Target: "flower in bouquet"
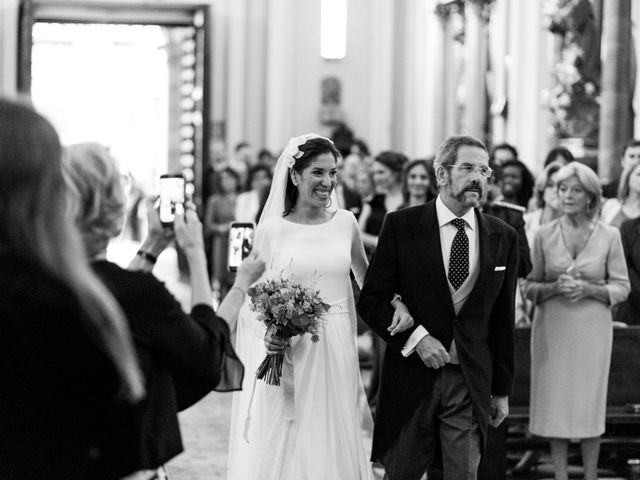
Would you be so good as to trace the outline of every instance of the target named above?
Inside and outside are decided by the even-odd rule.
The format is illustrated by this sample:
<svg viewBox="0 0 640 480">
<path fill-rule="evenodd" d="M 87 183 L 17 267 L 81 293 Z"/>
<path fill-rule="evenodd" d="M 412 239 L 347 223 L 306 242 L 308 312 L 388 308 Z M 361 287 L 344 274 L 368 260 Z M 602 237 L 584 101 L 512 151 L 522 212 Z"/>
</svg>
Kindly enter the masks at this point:
<svg viewBox="0 0 640 480">
<path fill-rule="evenodd" d="M 269 327 L 275 326 L 277 335 L 284 339 L 307 333 L 311 335 L 311 340 L 316 343 L 319 339 L 320 329 L 323 325 L 323 317 L 332 306 L 323 301 L 319 292 L 313 285 L 305 285 L 290 278 L 283 278 L 266 280 L 249 288 L 248 293 L 250 300 L 250 310 L 257 313 L 257 319 Z M 279 385 L 284 357 L 283 353 L 268 355 L 261 364 L 256 373 L 257 379 L 264 379 L 268 384 Z"/>
</svg>

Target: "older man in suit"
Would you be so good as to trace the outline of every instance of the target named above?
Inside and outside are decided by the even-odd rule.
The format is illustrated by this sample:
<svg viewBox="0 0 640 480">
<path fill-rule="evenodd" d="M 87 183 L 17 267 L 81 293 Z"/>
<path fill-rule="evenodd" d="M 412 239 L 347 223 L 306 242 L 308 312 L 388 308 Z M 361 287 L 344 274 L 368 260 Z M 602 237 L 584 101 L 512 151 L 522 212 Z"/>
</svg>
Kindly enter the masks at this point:
<svg viewBox="0 0 640 480">
<path fill-rule="evenodd" d="M 487 150 L 483 143 L 474 137 L 458 135 L 447 138 L 439 148 L 434 165 L 440 193 L 433 202 L 387 214 L 378 245 L 365 279 L 358 307 L 363 318 L 387 343 L 375 429 L 372 460 L 383 463 L 388 480 L 417 480 L 434 465 L 441 465 L 445 479 L 476 479 L 488 424 L 498 426 L 508 414 L 508 396 L 512 388 L 514 371 L 514 312 L 518 259 L 518 243 L 516 231 L 501 220 L 481 213 L 479 207 L 491 172 Z M 414 319 L 414 326 L 401 333 L 391 333 L 389 327 L 394 314 L 393 303 L 405 317 Z"/>
</svg>

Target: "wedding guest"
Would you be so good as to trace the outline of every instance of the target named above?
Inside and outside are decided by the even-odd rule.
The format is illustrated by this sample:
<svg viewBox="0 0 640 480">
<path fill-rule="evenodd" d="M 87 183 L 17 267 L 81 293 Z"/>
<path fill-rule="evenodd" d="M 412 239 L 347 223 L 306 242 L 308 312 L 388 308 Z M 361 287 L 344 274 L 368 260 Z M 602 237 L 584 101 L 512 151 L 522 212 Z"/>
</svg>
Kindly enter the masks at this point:
<svg viewBox="0 0 640 480">
<path fill-rule="evenodd" d="M 372 171 L 376 192 L 371 200 L 364 205 L 358 221 L 360 227 L 365 248 L 370 257 L 377 244 L 377 238 L 386 214 L 398 209 L 404 201 L 402 188 L 403 182 L 402 175 L 404 166 L 408 161 L 407 157 L 402 153 L 391 151 L 384 151 L 374 158 Z"/>
<path fill-rule="evenodd" d="M 355 189 L 357 171 L 364 165 L 360 155 L 353 153 L 348 154 L 345 158 L 341 158 L 341 165 L 339 173 L 340 181 L 349 188 L 353 190 Z"/>
<path fill-rule="evenodd" d="M 227 268 L 228 242 L 229 227 L 235 218 L 236 201 L 240 188 L 240 179 L 237 173 L 231 168 L 226 168 L 217 174 L 216 178 L 217 182 L 216 194 L 209 197 L 205 210 L 204 224 L 206 237 L 211 243 L 211 258 L 210 267 L 212 288 L 219 298 L 225 295 L 233 283 L 234 275 Z"/>
<path fill-rule="evenodd" d="M 558 162 L 550 162 L 545 168 L 537 177 L 534 187 L 534 197 L 538 208 L 533 211 L 524 214 L 525 228 L 527 238 L 530 248 L 533 248 L 533 240 L 536 233 L 541 226 L 559 217 L 561 213 L 558 203 L 556 180 L 557 173 L 563 165 Z"/>
<path fill-rule="evenodd" d="M 228 161 L 228 166 L 237 172 L 243 184 L 249 180 L 251 168 L 256 165 L 256 158 L 251 144 L 245 141 L 238 142 L 235 147 L 233 156 Z"/>
<path fill-rule="evenodd" d="M 544 162 L 543 167 L 547 168 L 546 167 L 553 162 L 557 162 L 561 164 L 561 166 L 567 165 L 575 160 L 573 155 L 567 148 L 563 147 L 555 147 L 550 150 L 547 155 Z"/>
<path fill-rule="evenodd" d="M 405 208 L 426 203 L 435 197 L 432 190 L 432 186 L 435 175 L 433 168 L 426 160 L 418 159 L 409 162 L 404 169 L 404 182 L 403 189 L 405 200 L 400 208 Z"/>
<path fill-rule="evenodd" d="M 130 410 L 130 406 L 140 401 L 145 394 L 144 383 L 124 316 L 113 297 L 90 269 L 80 235 L 68 213 L 67 190 L 61 166 L 61 147 L 58 135 L 51 124 L 26 104 L 0 99 L 0 291 L 0 406 L 0 478 L 9 480 L 88 479 L 117 479 L 126 472 L 99 468 L 105 454 L 104 431 L 107 426 L 105 420 L 117 409 Z"/>
<path fill-rule="evenodd" d="M 337 162 L 338 166 L 337 183 L 335 189 L 338 207 L 352 212 L 357 219 L 361 213 L 362 207 L 362 199 L 360 195 L 353 187 L 355 184 L 355 173 L 353 176 L 351 182 L 346 183 L 346 177 L 345 173 L 346 167 L 346 159 L 339 158 Z"/>
<path fill-rule="evenodd" d="M 606 200 L 602 206 L 600 218 L 605 223 L 619 228 L 624 221 L 636 218 L 640 216 L 640 163 L 628 165 L 621 174 L 618 190 L 617 198 L 611 198 Z"/>
<path fill-rule="evenodd" d="M 526 237 L 529 248 L 533 250 L 533 243 L 536 232 L 544 225 L 557 218 L 561 215 L 558 203 L 556 183 L 557 171 L 565 165 L 558 161 L 551 161 L 537 177 L 534 187 L 534 194 L 530 202 L 538 206 L 535 210 L 524 214 Z M 523 285 L 523 280 L 519 279 L 519 286 L 516 296 L 516 327 L 529 328 L 533 317 L 534 305 L 530 300 L 525 299 L 522 293 Z M 537 464 L 542 454 L 541 450 L 527 450 L 522 456 L 512 470 L 513 474 L 521 475 L 527 473 L 533 466 Z"/>
<path fill-rule="evenodd" d="M 631 166 L 640 162 L 640 140 L 634 139 L 625 146 L 620 160 L 620 164 L 623 170 Z M 603 196 L 606 198 L 612 198 L 617 195 L 619 188 L 619 178 L 615 178 L 607 184 L 603 186 Z"/>
<path fill-rule="evenodd" d="M 515 146 L 508 143 L 501 143 L 494 146 L 491 152 L 490 157 L 490 165 L 493 165 L 497 167 L 501 167 L 504 162 L 518 159 L 518 152 Z"/>
<path fill-rule="evenodd" d="M 640 325 L 640 217 L 624 222 L 620 229 L 623 247 L 630 280 L 630 293 L 627 299 L 616 306 L 618 307 L 614 312 L 614 321 L 621 322 L 630 325 Z"/>
<path fill-rule="evenodd" d="M 367 203 L 372 199 L 375 193 L 375 185 L 372 174 L 370 168 L 363 165 L 358 169 L 356 174 L 355 189 L 359 194 L 363 204 Z"/>
<path fill-rule="evenodd" d="M 601 435 L 605 429 L 607 386 L 612 344 L 611 306 L 625 299 L 629 292 L 629 282 L 619 230 L 596 219 L 602 195 L 597 175 L 588 167 L 576 161 L 557 171 L 558 197 L 563 216 L 542 226 L 535 235 L 532 256 L 533 268 L 524 286 L 525 294 L 536 306 L 532 329 L 530 422 L 529 429 L 533 434 L 549 438 L 556 479 L 567 479 L 567 459 L 569 439 L 580 439 L 585 480 L 596 480 Z"/>
<path fill-rule="evenodd" d="M 525 164 L 515 158 L 514 160 L 503 161 L 500 167 L 501 193 L 502 196 L 495 200 L 521 206 L 525 212 L 530 199 L 533 193 L 534 179 L 530 171 Z"/>
<path fill-rule="evenodd" d="M 372 257 L 378 241 L 378 235 L 381 229 L 386 214 L 398 210 L 404 202 L 403 185 L 403 168 L 408 162 L 407 157 L 402 153 L 391 151 L 384 151 L 375 157 L 372 167 L 372 173 L 376 192 L 370 200 L 364 204 L 358 222 L 366 252 L 369 259 Z M 369 404 L 374 414 L 376 409 L 381 371 L 384 358 L 384 342 L 376 335 L 372 333 L 372 373 L 368 387 L 367 395 Z"/>
<path fill-rule="evenodd" d="M 269 149 L 263 148 L 258 152 L 257 157 L 257 163 L 267 165 L 273 173 L 277 159 Z"/>
<path fill-rule="evenodd" d="M 163 228 L 154 209 L 148 208 L 149 234 L 128 271 L 106 259 L 106 249 L 110 240 L 119 235 L 124 222 L 125 198 L 120 173 L 114 160 L 102 146 L 94 143 L 70 145 L 65 151 L 64 164 L 71 187 L 71 211 L 79 227 L 94 270 L 113 294 L 126 314 L 146 381 L 147 400 L 133 418 L 113 415 L 104 435 L 110 439 L 110 460 L 105 469 L 119 464 L 128 473 L 137 471 L 138 478 L 156 478 L 154 471 L 183 450 L 177 414 L 196 402 L 212 390 L 227 391 L 240 389 L 243 373 L 243 366 L 230 343 L 230 330 L 226 320 L 234 322 L 246 290 L 262 273 L 264 265 L 254 257 L 240 267 L 234 286 L 222 303 L 216 315 L 212 309 L 201 224 L 194 210 L 188 206 L 184 215 L 177 214 L 172 229 Z M 185 313 L 178 302 L 162 283 L 150 273 L 157 258 L 174 238 L 184 253 L 188 264 L 191 293 L 191 312 Z"/>
<path fill-rule="evenodd" d="M 236 201 L 235 214 L 235 220 L 239 222 L 257 222 L 271 183 L 272 175 L 270 168 L 266 165 L 262 164 L 258 164 L 250 169 L 248 175 L 248 180 L 245 191 L 239 194 Z"/>
</svg>

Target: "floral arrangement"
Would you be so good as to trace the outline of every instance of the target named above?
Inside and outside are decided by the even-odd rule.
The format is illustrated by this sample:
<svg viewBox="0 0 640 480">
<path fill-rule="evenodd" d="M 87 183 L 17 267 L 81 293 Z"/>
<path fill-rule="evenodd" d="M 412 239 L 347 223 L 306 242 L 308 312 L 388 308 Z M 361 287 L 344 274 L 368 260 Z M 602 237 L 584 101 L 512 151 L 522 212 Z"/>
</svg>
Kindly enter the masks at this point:
<svg viewBox="0 0 640 480">
<path fill-rule="evenodd" d="M 587 140 L 597 140 L 599 117 L 600 43 L 592 6 L 589 0 L 547 0 L 543 6 L 547 15 L 549 31 L 561 38 L 560 58 L 554 67 L 552 74 L 555 86 L 545 92 L 547 106 L 552 114 L 552 124 L 556 135 L 560 138 L 581 138 Z"/>
<path fill-rule="evenodd" d="M 250 310 L 258 314 L 257 320 L 263 322 L 268 327 L 275 325 L 277 329 L 277 335 L 284 339 L 308 333 L 314 343 L 318 341 L 320 329 L 323 325 L 323 317 L 332 306 L 323 301 L 318 290 L 311 286 L 306 286 L 289 278 L 265 280 L 253 286 L 247 292 L 250 298 Z M 266 356 L 256 372 L 256 377 L 271 385 L 280 385 L 284 354 L 275 354 Z"/>
<path fill-rule="evenodd" d="M 570 64 L 561 62 L 557 64 L 553 73 L 556 84 L 548 93 L 547 100 L 548 107 L 552 114 L 552 123 L 555 133 L 561 138 L 597 138 L 597 128 L 599 120 L 599 107 L 597 86 L 581 77 L 576 67 Z"/>
</svg>

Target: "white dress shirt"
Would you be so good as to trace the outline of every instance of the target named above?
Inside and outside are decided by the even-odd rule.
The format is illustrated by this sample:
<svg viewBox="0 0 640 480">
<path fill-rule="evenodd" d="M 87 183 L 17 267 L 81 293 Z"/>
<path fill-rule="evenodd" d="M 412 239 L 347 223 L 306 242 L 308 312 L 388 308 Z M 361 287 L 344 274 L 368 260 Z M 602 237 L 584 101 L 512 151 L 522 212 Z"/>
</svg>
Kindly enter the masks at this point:
<svg viewBox="0 0 640 480">
<path fill-rule="evenodd" d="M 445 205 L 440 196 L 438 196 L 435 203 L 439 229 L 442 257 L 450 293 L 454 296 L 454 288 L 448 280 L 449 260 L 453 239 L 458 230 L 451 222 L 458 217 Z M 469 240 L 469 275 L 466 282 L 470 280 L 475 281 L 479 246 L 478 242 L 477 221 L 474 209 L 472 208 L 461 217 L 465 222 L 465 231 Z M 403 347 L 402 351 L 402 355 L 406 357 L 413 353 L 419 341 L 429 333 L 424 326 L 418 325 Z M 458 363 L 455 342 L 452 342 L 449 352 L 451 359 L 451 363 Z M 459 288 L 463 289 L 465 284 Z"/>
</svg>

